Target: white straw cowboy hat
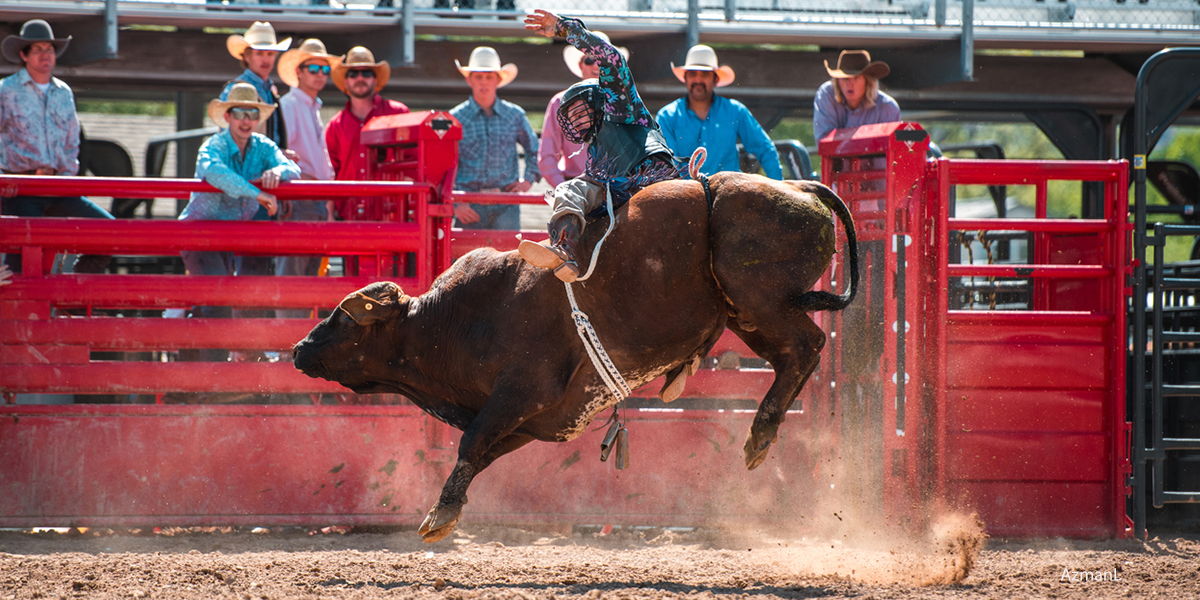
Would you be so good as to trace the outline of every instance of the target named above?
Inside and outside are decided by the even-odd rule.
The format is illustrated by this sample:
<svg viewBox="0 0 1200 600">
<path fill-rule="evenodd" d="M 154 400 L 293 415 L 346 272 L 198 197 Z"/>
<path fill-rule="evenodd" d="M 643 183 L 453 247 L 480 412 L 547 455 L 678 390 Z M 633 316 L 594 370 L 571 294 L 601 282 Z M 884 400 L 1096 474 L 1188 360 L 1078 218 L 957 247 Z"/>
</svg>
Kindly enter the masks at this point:
<svg viewBox="0 0 1200 600">
<path fill-rule="evenodd" d="M 282 52 L 288 50 L 291 44 L 292 37 L 277 43 L 275 31 L 269 22 L 261 22 L 255 21 L 246 31 L 243 35 L 230 35 L 227 39 L 227 49 L 233 57 L 240 60 L 247 48 L 261 50 Z"/>
<path fill-rule="evenodd" d="M 509 84 L 517 77 L 518 69 L 516 65 L 511 63 L 501 66 L 501 62 L 497 52 L 492 47 L 481 46 L 473 49 L 467 66 L 463 66 L 456 58 L 455 63 L 457 68 L 464 77 L 469 77 L 472 72 L 496 72 L 500 78 L 499 88 Z"/>
<path fill-rule="evenodd" d="M 27 47 L 37 42 L 50 42 L 56 50 L 56 57 L 61 56 L 71 40 L 71 36 L 64 38 L 55 38 L 51 27 L 45 20 L 36 19 L 25 22 L 22 26 L 19 35 L 8 35 L 0 45 L 0 50 L 5 58 L 11 62 L 19 64 L 24 62 L 19 53 Z"/>
<path fill-rule="evenodd" d="M 346 72 L 351 69 L 372 69 L 375 74 L 376 83 L 375 90 L 377 94 L 383 88 L 390 78 L 390 67 L 387 61 L 376 62 L 372 52 L 365 47 L 357 46 L 350 49 L 346 55 L 340 58 L 338 65 L 331 65 L 331 77 L 336 87 L 344 93 L 346 91 L 345 80 Z"/>
<path fill-rule="evenodd" d="M 717 74 L 717 80 L 716 87 L 724 87 L 730 85 L 735 80 L 735 71 L 727 65 L 718 65 L 716 53 L 709 45 L 695 45 L 687 52 L 685 66 L 677 67 L 671 62 L 672 70 L 679 81 L 686 82 L 685 75 L 687 71 L 709 71 Z"/>
<path fill-rule="evenodd" d="M 831 68 L 828 64 L 828 60 L 824 61 L 825 67 L 829 75 L 834 78 L 852 78 L 862 74 L 878 79 L 888 76 L 890 69 L 884 61 L 872 61 L 869 52 L 865 50 L 845 50 L 840 53 L 836 68 Z"/>
<path fill-rule="evenodd" d="M 253 85 L 245 82 L 238 82 L 233 85 L 225 101 L 218 99 L 211 100 L 206 111 L 209 117 L 218 127 L 223 127 L 226 123 L 224 118 L 226 113 L 230 108 L 237 107 L 258 108 L 260 112 L 258 124 L 260 124 L 270 116 L 275 109 L 274 105 L 265 103 L 261 101 Z"/>
<path fill-rule="evenodd" d="M 331 69 L 341 63 L 341 57 L 328 54 L 325 45 L 319 39 L 311 38 L 303 41 L 298 48 L 289 50 L 278 59 L 278 73 L 281 80 L 290 87 L 298 87 L 298 81 L 297 67 L 307 61 L 313 59 L 319 59 L 326 60 Z"/>
<path fill-rule="evenodd" d="M 579 64 L 584 55 L 582 51 L 569 44 L 563 48 L 563 60 L 570 71 L 578 78 L 582 78 L 582 72 Z M 617 50 L 627 61 L 629 57 L 629 52 L 627 48 L 623 47 L 616 47 Z M 605 41 L 611 44 L 611 41 L 607 34 L 599 31 L 592 32 Z"/>
</svg>

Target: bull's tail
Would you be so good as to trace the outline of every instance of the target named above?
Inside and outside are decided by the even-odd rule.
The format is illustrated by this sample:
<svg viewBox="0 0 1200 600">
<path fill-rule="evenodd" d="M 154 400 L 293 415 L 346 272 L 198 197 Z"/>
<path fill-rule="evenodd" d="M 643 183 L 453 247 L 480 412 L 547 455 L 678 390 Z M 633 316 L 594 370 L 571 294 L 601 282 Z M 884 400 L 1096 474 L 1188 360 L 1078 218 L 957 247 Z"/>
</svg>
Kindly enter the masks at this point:
<svg viewBox="0 0 1200 600">
<path fill-rule="evenodd" d="M 842 223 L 846 234 L 849 258 L 849 268 L 850 280 L 848 288 L 840 295 L 820 290 L 809 291 L 799 296 L 795 301 L 796 306 L 805 312 L 833 310 L 838 311 L 845 309 L 853 300 L 859 288 L 859 259 L 853 218 L 843 200 L 827 187 L 821 184 L 809 181 L 806 186 L 819 200 L 833 212 Z"/>
</svg>

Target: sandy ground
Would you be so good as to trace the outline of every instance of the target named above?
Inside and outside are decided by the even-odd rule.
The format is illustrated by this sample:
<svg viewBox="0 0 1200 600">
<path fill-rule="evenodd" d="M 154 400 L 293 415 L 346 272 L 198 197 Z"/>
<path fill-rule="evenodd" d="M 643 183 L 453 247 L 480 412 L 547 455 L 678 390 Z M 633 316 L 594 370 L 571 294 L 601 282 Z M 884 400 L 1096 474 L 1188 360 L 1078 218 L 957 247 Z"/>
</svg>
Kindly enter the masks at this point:
<svg viewBox="0 0 1200 600">
<path fill-rule="evenodd" d="M 614 529 L 580 528 L 550 532 L 463 524 L 454 535 L 437 544 L 424 545 L 412 530 L 373 533 L 342 530 L 170 530 L 154 533 L 100 530 L 63 533 L 0 532 L 0 600 L 19 598 L 434 598 L 452 600 L 499 599 L 695 599 L 844 598 L 868 599 L 903 598 L 1200 598 L 1200 537 L 1174 537 L 1139 541 L 1004 541 L 962 536 L 897 544 L 815 538 L 780 539 L 761 534 L 736 536 L 709 530 Z"/>
</svg>

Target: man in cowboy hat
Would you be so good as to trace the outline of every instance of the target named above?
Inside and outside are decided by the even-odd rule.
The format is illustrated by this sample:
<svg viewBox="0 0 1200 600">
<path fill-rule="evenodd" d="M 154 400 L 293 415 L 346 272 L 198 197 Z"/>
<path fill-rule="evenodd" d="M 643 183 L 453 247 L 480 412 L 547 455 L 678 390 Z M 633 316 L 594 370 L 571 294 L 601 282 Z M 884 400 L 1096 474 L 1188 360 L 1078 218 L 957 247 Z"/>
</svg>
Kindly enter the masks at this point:
<svg viewBox="0 0 1200 600">
<path fill-rule="evenodd" d="M 369 150 L 360 144 L 360 130 L 373 117 L 407 113 L 409 109 L 402 103 L 384 98 L 378 94 L 390 79 L 390 68 L 387 61 L 376 62 L 372 52 L 363 46 L 353 47 L 337 64 L 332 65 L 331 76 L 336 87 L 348 96 L 347 105 L 331 118 L 325 131 L 325 138 L 335 178 L 339 180 L 366 180 L 370 171 Z"/>
<path fill-rule="evenodd" d="M 207 113 L 213 122 L 225 128 L 205 141 L 199 151 L 194 175 L 221 191 L 193 193 L 180 216 L 179 220 L 252 220 L 260 206 L 273 216 L 278 208 L 277 198 L 267 190 L 275 188 L 281 181 L 296 179 L 300 176 L 300 167 L 284 155 L 283 151 L 269 138 L 254 131 L 275 111 L 274 105 L 262 102 L 254 86 L 244 82 L 238 82 L 231 87 L 225 100 L 215 99 L 209 103 Z M 244 271 L 244 264 L 237 265 L 232 252 L 184 250 L 181 255 L 188 272 L 193 275 L 248 275 L 261 273 Z M 229 317 L 229 307 L 199 307 L 193 314 L 208 317 Z M 262 190 L 249 182 L 255 179 L 260 180 Z M 234 316 L 243 316 L 242 311 L 233 311 Z"/>
<path fill-rule="evenodd" d="M 7 60 L 24 65 L 22 69 L 0 81 L 0 170 L 8 174 L 39 175 L 76 175 L 79 170 L 80 125 L 76 113 L 73 92 L 67 84 L 51 75 L 57 59 L 65 50 L 71 38 L 55 38 L 50 25 L 44 20 L 36 19 L 24 23 L 19 35 L 9 35 L 0 44 L 0 50 Z M 21 196 L 7 198 L 1 203 L 4 215 L 27 217 L 85 217 L 113 219 L 111 214 L 83 197 L 43 197 Z M 111 257 L 85 254 L 75 263 L 75 271 L 81 273 L 102 273 Z M 6 260 L 13 270 L 21 270 L 21 255 L 10 254 Z"/>
<path fill-rule="evenodd" d="M 537 267 L 553 270 L 556 277 L 567 283 L 575 282 L 581 273 L 577 258 L 578 242 L 589 218 L 607 212 L 606 200 L 611 195 L 615 211 L 639 190 L 655 182 L 679 178 L 680 171 L 653 117 L 641 99 L 624 56 L 610 43 L 591 32 L 577 19 L 561 18 L 540 8 L 525 17 L 525 28 L 547 37 L 558 36 L 596 59 L 601 76 L 576 83 L 564 93 L 561 107 L 555 115 L 566 137 L 575 143 L 588 143 L 588 160 L 585 174 L 556 186 L 548 242 L 522 241 L 518 249 L 524 260 Z"/>
<path fill-rule="evenodd" d="M 840 53 L 836 68 L 831 68 L 825 60 L 825 68 L 832 79 L 820 86 L 814 99 L 814 135 L 818 142 L 835 129 L 880 123 L 900 121 L 900 108 L 893 98 L 879 90 L 878 80 L 890 73 L 890 67 L 883 61 L 872 61 L 869 53 L 865 50 L 847 50 Z"/>
<path fill-rule="evenodd" d="M 459 163 L 455 185 L 456 189 L 471 191 L 525 192 L 540 179 L 537 163 L 538 139 L 522 107 L 498 98 L 497 90 L 511 83 L 518 74 L 517 66 L 510 63 L 502 66 L 497 52 L 492 47 L 480 46 L 472 51 L 468 64 L 464 66 L 455 60 L 456 66 L 473 92 L 469 99 L 449 111 L 462 125 L 463 137 L 459 145 Z M 520 228 L 520 205 L 495 204 L 491 205 L 459 203 L 454 207 L 458 226 L 470 229 L 502 229 L 515 230 Z M 519 170 L 517 147 L 519 143 L 524 148 L 526 159 L 523 177 Z"/>
<path fill-rule="evenodd" d="M 320 112 L 322 102 L 318 95 L 327 83 L 332 66 L 340 64 L 340 58 L 327 53 L 325 45 L 319 39 L 306 39 L 299 47 L 285 52 L 278 61 L 279 78 L 292 89 L 280 99 L 280 109 L 283 113 L 288 137 L 288 148 L 294 152 L 303 179 L 332 180 L 334 172 L 328 154 Z M 323 221 L 332 218 L 333 201 L 306 200 L 295 202 L 285 202 L 282 220 L 299 221 Z M 315 276 L 318 272 L 321 258 L 312 256 L 278 257 L 276 264 L 276 275 L 292 275 Z M 277 311 L 277 316 L 304 317 L 311 311 L 303 310 Z"/>
<path fill-rule="evenodd" d="M 232 56 L 240 61 L 244 69 L 243 73 L 227 83 L 219 98 L 223 100 L 227 99 L 232 86 L 239 82 L 245 82 L 251 84 L 262 99 L 278 108 L 279 93 L 270 76 L 281 53 L 289 49 L 292 39 L 288 38 L 277 43 L 275 31 L 270 23 L 255 21 L 243 35 L 229 35 L 226 41 L 227 49 Z M 281 112 L 276 109 L 269 120 L 264 121 L 264 133 L 281 148 L 287 148 L 287 135 Z"/>
<path fill-rule="evenodd" d="M 568 179 L 572 179 L 583 174 L 587 161 L 586 144 L 579 144 L 567 139 L 555 118 L 566 90 L 553 96 L 546 109 L 541 138 L 539 143 L 538 162 L 539 171 L 549 184 L 556 187 Z M 563 58 L 569 70 L 581 80 L 594 79 L 599 77 L 600 68 L 595 58 L 569 44 L 563 48 Z M 611 42 L 605 33 L 597 31 L 595 35 L 607 42 Z M 616 49 L 628 60 L 628 50 L 622 46 Z"/>
<path fill-rule="evenodd" d="M 675 75 L 687 88 L 687 95 L 663 107 L 657 114 L 656 118 L 675 156 L 688 157 L 700 146 L 706 149 L 707 159 L 701 169 L 703 174 L 711 174 L 721 171 L 741 171 L 737 146 L 739 138 L 746 151 L 756 156 L 767 176 L 776 179 L 782 179 L 782 171 L 777 152 L 772 141 L 747 108 L 740 102 L 715 94 L 715 88 L 728 86 L 735 80 L 735 71 L 727 65 L 719 65 L 714 49 L 706 45 L 697 45 L 688 50 L 685 66 L 677 67 L 672 63 L 671 67 Z"/>
</svg>

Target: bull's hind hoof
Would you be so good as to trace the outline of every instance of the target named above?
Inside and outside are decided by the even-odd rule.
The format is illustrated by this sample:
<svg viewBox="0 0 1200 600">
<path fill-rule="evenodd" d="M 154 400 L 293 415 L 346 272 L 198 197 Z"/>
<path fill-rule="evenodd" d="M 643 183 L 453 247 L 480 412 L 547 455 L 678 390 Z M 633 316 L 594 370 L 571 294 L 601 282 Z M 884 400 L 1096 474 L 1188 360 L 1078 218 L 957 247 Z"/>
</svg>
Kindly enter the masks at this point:
<svg viewBox="0 0 1200 600">
<path fill-rule="evenodd" d="M 564 263 L 567 258 L 556 249 L 544 244 L 534 242 L 530 240 L 524 240 L 519 244 L 518 251 L 525 261 L 536 267 L 546 269 L 555 269 Z"/>
<path fill-rule="evenodd" d="M 440 541 L 452 533 L 461 517 L 462 504 L 437 505 L 430 510 L 418 531 L 424 542 L 429 543 Z"/>
</svg>

